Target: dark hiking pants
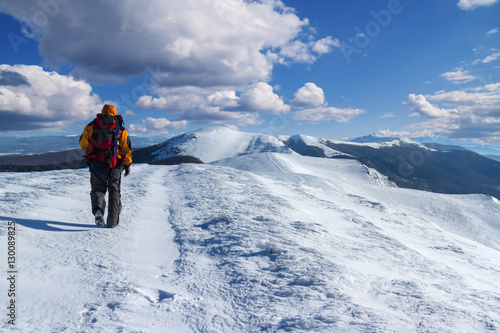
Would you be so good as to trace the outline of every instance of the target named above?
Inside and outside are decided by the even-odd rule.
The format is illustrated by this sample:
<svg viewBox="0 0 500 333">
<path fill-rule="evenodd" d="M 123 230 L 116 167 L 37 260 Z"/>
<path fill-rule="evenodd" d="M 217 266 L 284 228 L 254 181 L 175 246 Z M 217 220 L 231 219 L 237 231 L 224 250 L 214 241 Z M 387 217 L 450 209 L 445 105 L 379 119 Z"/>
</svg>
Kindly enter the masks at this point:
<svg viewBox="0 0 500 333">
<path fill-rule="evenodd" d="M 119 215 L 122 209 L 120 188 L 121 186 L 121 174 L 120 170 L 100 170 L 98 167 L 91 171 L 91 194 L 92 212 L 95 214 L 96 209 L 100 209 L 104 215 L 105 212 L 106 204 L 105 196 L 108 191 L 108 201 L 109 199 L 107 221 L 108 227 L 116 226 L 119 222 Z"/>
</svg>

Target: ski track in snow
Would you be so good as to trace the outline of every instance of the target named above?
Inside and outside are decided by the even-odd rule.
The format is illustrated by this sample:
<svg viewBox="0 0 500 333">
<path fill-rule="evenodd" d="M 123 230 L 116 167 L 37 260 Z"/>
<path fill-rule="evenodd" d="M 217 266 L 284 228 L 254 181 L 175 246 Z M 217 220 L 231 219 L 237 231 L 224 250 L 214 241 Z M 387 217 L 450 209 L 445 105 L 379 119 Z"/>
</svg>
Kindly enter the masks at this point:
<svg viewBox="0 0 500 333">
<path fill-rule="evenodd" d="M 500 300 L 499 225 L 495 218 L 500 212 L 498 201 L 486 196 L 450 196 L 390 187 L 383 178 L 354 161 L 317 159 L 293 155 L 267 153 L 242 156 L 205 165 L 154 166 L 135 165 L 130 176 L 122 179 L 123 209 L 119 228 L 109 230 L 96 227 L 90 214 L 89 177 L 87 169 L 25 174 L 4 173 L 0 175 L 0 245 L 5 249 L 6 221 L 17 221 L 18 255 L 18 324 L 16 330 L 2 321 L 0 328 L 23 332 L 279 332 L 301 331 L 322 332 L 491 332 L 500 330 Z M 7 290 L 6 280 L 2 278 L 0 293 Z"/>
</svg>

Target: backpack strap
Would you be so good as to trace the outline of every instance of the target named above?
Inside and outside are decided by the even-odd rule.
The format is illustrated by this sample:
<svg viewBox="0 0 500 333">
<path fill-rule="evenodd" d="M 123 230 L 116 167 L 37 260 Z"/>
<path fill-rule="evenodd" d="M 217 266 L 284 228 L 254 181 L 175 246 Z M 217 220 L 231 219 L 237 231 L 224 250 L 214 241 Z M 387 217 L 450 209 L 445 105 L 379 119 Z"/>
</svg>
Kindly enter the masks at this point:
<svg viewBox="0 0 500 333">
<path fill-rule="evenodd" d="M 124 124 L 123 118 L 122 115 L 116 115 L 117 129 L 118 127 L 120 131 L 121 130 L 125 129 Z"/>
<path fill-rule="evenodd" d="M 117 152 L 119 141 L 119 135 L 121 128 L 118 123 L 118 119 L 116 119 L 117 123 L 115 127 L 114 135 L 113 140 L 113 157 L 115 160 L 117 156 Z"/>
</svg>

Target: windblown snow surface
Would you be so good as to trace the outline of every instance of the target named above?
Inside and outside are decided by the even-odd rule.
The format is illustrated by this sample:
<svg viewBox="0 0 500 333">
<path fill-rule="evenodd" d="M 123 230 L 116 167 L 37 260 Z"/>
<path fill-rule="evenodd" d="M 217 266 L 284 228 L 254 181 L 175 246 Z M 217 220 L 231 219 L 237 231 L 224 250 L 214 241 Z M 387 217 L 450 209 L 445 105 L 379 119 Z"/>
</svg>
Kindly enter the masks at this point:
<svg viewBox="0 0 500 333">
<path fill-rule="evenodd" d="M 446 332 L 500 332 L 500 202 L 485 195 L 444 195 L 392 187 L 383 177 L 353 160 L 336 160 L 266 152 L 239 156 L 206 164 L 166 166 L 134 165 L 130 176 L 122 179 L 123 209 L 118 229 L 104 229 L 94 225 L 90 207 L 88 170 L 0 174 L 0 261 L 4 274 L 0 286 L 3 314 L 0 330 L 16 332 Z M 15 220 L 18 275 L 16 289 L 17 318 L 15 327 L 7 323 L 7 224 Z"/>
</svg>

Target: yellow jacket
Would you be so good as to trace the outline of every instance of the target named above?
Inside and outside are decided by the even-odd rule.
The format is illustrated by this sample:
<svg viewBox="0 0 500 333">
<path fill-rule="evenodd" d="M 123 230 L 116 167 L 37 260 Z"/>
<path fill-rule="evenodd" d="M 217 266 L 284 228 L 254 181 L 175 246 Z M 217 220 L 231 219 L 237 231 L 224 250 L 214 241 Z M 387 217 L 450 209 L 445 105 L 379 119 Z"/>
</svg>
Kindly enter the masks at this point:
<svg viewBox="0 0 500 333">
<path fill-rule="evenodd" d="M 117 151 L 117 160 L 123 160 L 126 167 L 132 163 L 132 150 L 131 143 L 129 138 L 128 133 L 125 128 L 124 128 L 119 131 L 119 143 Z M 79 142 L 80 146 L 84 151 L 88 151 L 90 142 L 92 136 L 94 121 L 86 126 L 80 138 Z M 105 105 L 102 110 L 101 114 L 109 114 L 115 116 L 117 115 L 115 106 L 111 105 Z"/>
</svg>

